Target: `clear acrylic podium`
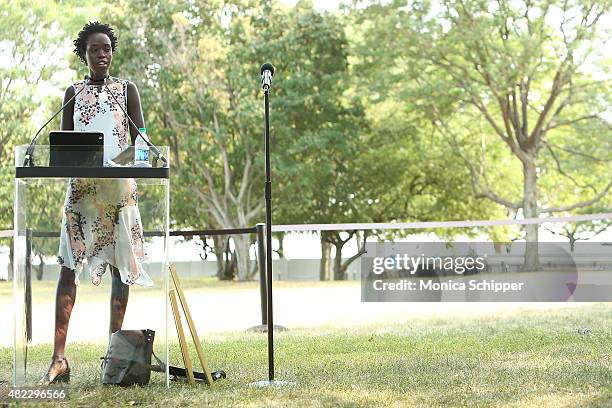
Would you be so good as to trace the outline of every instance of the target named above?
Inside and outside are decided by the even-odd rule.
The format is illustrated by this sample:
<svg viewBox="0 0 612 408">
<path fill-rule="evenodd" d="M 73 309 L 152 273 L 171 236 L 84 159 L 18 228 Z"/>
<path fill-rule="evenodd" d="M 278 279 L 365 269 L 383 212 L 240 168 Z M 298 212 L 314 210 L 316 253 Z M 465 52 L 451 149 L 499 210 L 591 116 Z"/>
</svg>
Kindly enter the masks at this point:
<svg viewBox="0 0 612 408">
<path fill-rule="evenodd" d="M 14 386 L 35 386 L 49 366 L 53 352 L 56 289 L 59 270 L 57 258 L 63 209 L 69 179 L 87 179 L 108 185 L 112 180 L 135 179 L 137 186 L 138 204 L 144 235 L 146 262 L 142 265 L 153 282 L 153 286 L 130 285 L 128 302 L 122 329 L 150 329 L 155 331 L 154 352 L 166 365 L 166 373 L 151 373 L 151 383 L 162 383 L 169 386 L 168 363 L 168 270 L 169 208 L 169 169 L 167 164 L 150 154 L 150 167 L 112 166 L 78 166 L 49 166 L 50 146 L 36 145 L 33 156 L 33 166 L 23 166 L 28 146 L 18 146 L 15 151 L 14 240 L 13 282 L 14 300 L 14 333 L 13 378 Z M 89 387 L 100 382 L 100 358 L 106 354 L 109 336 L 111 272 L 107 270 L 99 286 L 95 286 L 86 272 L 80 274 L 76 298 L 68 328 L 65 354 L 71 369 L 70 388 Z M 70 146 L 71 154 L 88 154 L 83 147 Z M 168 147 L 158 147 L 161 153 L 168 158 Z M 47 265 L 41 269 L 41 261 Z"/>
</svg>

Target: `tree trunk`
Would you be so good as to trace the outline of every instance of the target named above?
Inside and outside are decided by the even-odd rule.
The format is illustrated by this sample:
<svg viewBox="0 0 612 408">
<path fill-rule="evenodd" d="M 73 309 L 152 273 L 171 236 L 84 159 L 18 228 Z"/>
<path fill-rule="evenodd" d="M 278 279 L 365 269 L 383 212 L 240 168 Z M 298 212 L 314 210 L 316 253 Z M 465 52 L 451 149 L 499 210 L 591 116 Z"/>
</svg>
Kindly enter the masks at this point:
<svg viewBox="0 0 612 408">
<path fill-rule="evenodd" d="M 576 235 L 575 233 L 571 233 L 568 235 L 570 247 L 570 251 L 572 255 L 574 254 L 575 246 L 577 240 Z"/>
<path fill-rule="evenodd" d="M 341 263 L 341 272 L 345 280 L 347 277 L 347 272 L 348 268 L 355 260 L 359 259 L 362 255 L 366 253 L 366 245 L 368 234 L 367 230 L 364 230 L 362 234 L 362 239 L 360 239 L 360 234 L 356 230 L 355 236 L 357 247 L 357 253 L 350 257 L 345 262 Z"/>
<path fill-rule="evenodd" d="M 237 262 L 235 252 L 232 252 L 229 245 L 229 241 L 226 241 L 225 251 L 224 255 L 225 259 L 222 275 L 222 280 L 232 280 L 236 277 L 237 273 L 236 274 L 237 268 Z"/>
<path fill-rule="evenodd" d="M 217 262 L 217 277 L 221 280 L 226 280 L 225 273 L 225 255 L 227 243 L 227 237 L 222 235 L 213 235 L 214 248 L 213 248 Z"/>
<path fill-rule="evenodd" d="M 280 233 L 273 234 L 274 237 L 275 235 L 277 239 L 279 244 L 278 250 L 276 251 L 279 256 L 280 260 L 284 258 L 284 242 L 285 232 L 278 232 Z"/>
<path fill-rule="evenodd" d="M 13 268 L 14 254 L 14 250 L 13 239 L 12 237 L 9 241 L 9 259 L 7 275 L 7 280 L 10 280 L 14 279 Z"/>
<path fill-rule="evenodd" d="M 330 267 L 331 245 L 327 238 L 328 232 L 324 231 L 321 231 L 321 236 L 320 240 L 321 244 L 321 252 L 322 252 L 320 264 L 320 281 L 330 280 Z"/>
<path fill-rule="evenodd" d="M 366 231 L 363 231 L 363 240 L 360 240 L 360 236 L 358 231 L 350 231 L 349 236 L 346 240 L 342 239 L 339 232 L 332 241 L 335 248 L 334 267 L 334 280 L 347 280 L 347 271 L 350 264 L 359 258 L 366 252 L 365 247 L 368 235 Z M 343 263 L 342 259 L 342 251 L 347 242 L 351 240 L 353 236 L 355 236 L 357 247 L 357 252 Z"/>
<path fill-rule="evenodd" d="M 250 258 L 249 254 L 250 244 L 250 239 L 249 235 L 245 234 L 241 234 L 239 235 L 234 235 L 233 238 L 235 249 L 235 254 L 237 263 L 238 275 L 238 280 L 243 281 L 247 281 L 250 277 Z"/>
<path fill-rule="evenodd" d="M 39 265 L 36 272 L 36 279 L 40 282 L 43 278 L 45 264 L 44 261 L 43 256 L 42 254 L 38 254 L 38 257 L 40 261 Z"/>
<path fill-rule="evenodd" d="M 258 248 L 257 236 L 255 235 L 251 241 L 250 240 L 250 245 L 254 246 L 256 250 L 256 254 L 255 261 L 251 263 L 250 272 L 250 277 L 254 278 L 259 272 L 259 257 L 260 255 L 257 250 Z"/>
<path fill-rule="evenodd" d="M 231 252 L 231 251 L 228 245 L 226 248 L 226 260 L 224 264 L 223 276 L 222 280 L 234 280 L 237 274 L 237 262 L 236 258 L 235 253 Z"/>
<path fill-rule="evenodd" d="M 537 198 L 537 176 L 535 162 L 523 164 L 524 180 L 524 189 L 523 210 L 525 218 L 539 218 L 539 212 Z M 524 265 L 524 269 L 528 271 L 536 271 L 539 265 L 538 246 L 538 224 L 525 225 L 526 239 L 526 245 Z"/>
<path fill-rule="evenodd" d="M 344 241 L 338 239 L 334 245 L 335 249 L 334 266 L 333 270 L 334 272 L 334 280 L 346 280 L 346 276 L 345 271 L 342 267 L 342 249 L 345 243 Z"/>
</svg>

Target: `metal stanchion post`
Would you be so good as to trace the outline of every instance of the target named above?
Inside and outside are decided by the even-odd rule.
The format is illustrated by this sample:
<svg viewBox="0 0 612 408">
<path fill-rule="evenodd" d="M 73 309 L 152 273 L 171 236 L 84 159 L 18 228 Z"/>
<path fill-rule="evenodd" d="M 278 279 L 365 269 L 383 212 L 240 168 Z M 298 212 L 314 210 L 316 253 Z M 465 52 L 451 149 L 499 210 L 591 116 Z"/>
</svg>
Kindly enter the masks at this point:
<svg viewBox="0 0 612 408">
<path fill-rule="evenodd" d="M 264 223 L 256 223 L 257 237 L 257 258 L 259 269 L 260 290 L 261 300 L 261 317 L 262 315 L 261 324 L 263 325 L 267 325 L 267 291 L 266 268 L 265 242 Z"/>
</svg>

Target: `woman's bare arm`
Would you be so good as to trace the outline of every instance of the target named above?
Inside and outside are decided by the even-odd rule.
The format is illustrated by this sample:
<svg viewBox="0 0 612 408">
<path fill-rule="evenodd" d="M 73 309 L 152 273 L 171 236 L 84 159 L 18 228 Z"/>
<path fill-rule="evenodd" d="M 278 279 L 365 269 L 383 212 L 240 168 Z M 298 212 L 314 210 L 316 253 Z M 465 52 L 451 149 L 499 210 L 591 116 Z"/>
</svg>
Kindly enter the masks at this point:
<svg viewBox="0 0 612 408">
<path fill-rule="evenodd" d="M 140 96 L 136 85 L 129 81 L 127 90 L 128 96 L 128 105 L 127 107 L 129 115 L 138 128 L 142 128 L 145 127 L 144 119 L 141 105 Z M 132 143 L 133 144 L 138 134 L 137 130 L 130 122 L 129 126 Z"/>
<path fill-rule="evenodd" d="M 60 127 L 61 130 L 74 130 L 73 113 L 74 115 L 74 100 L 63 109 Z M 74 87 L 71 85 L 66 89 L 64 98 L 63 103 L 64 104 L 74 96 L 75 92 Z"/>
</svg>

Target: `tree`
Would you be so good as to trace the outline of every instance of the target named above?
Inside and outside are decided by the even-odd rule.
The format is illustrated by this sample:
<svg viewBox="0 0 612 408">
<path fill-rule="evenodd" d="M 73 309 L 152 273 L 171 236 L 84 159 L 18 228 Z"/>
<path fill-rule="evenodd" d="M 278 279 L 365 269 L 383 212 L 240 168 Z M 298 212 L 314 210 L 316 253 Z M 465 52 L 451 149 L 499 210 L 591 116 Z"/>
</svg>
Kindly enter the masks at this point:
<svg viewBox="0 0 612 408">
<path fill-rule="evenodd" d="M 44 2 L 7 1 L 3 0 L 0 4 L 3 11 L 0 15 L 0 30 L 3 34 L 3 54 L 6 59 L 0 67 L 0 160 L 2 164 L 0 171 L 0 223 L 3 229 L 11 227 L 13 219 L 14 149 L 18 144 L 26 143 L 28 136 L 33 135 L 34 124 L 31 119 L 38 107 L 36 95 L 37 85 L 49 76 L 51 67 L 49 60 L 45 59 L 40 50 L 45 49 L 52 52 L 53 40 L 50 34 L 51 23 L 47 16 L 49 10 Z"/>
<path fill-rule="evenodd" d="M 75 26 L 76 20 L 81 20 L 87 2 L 78 2 L 69 14 L 64 13 L 65 9 L 52 2 L 36 0 L 34 1 L 2 0 L 0 4 L 0 30 L 3 34 L 2 53 L 3 60 L 0 68 L 0 229 L 9 229 L 13 223 L 14 160 L 14 150 L 19 145 L 27 144 L 36 131 L 59 106 L 61 99 L 46 95 L 43 91 L 45 85 L 57 85 L 53 74 L 63 69 L 62 62 L 66 46 L 66 32 Z M 45 183 L 37 186 L 29 186 L 37 193 L 29 195 L 28 208 L 28 225 L 38 230 L 51 231 L 57 230 L 61 219 L 61 207 L 63 203 L 63 196 L 56 183 Z M 34 240 L 33 247 L 34 256 L 38 256 L 41 262 L 36 276 L 41 279 L 44 266 L 44 256 L 54 252 L 58 247 L 53 242 L 43 238 Z M 39 138 L 38 144 L 47 144 L 44 132 Z M 57 121 L 49 125 L 49 129 L 58 128 Z"/>
<path fill-rule="evenodd" d="M 277 194 L 274 209 L 274 221 L 283 224 L 346 222 L 354 221 L 356 216 L 351 197 L 360 182 L 354 163 L 361 148 L 367 128 L 363 109 L 358 99 L 349 94 L 351 85 L 348 43 L 342 22 L 338 17 L 318 12 L 307 2 L 300 2 L 288 12 L 286 24 L 271 24 L 270 29 L 282 40 L 272 47 L 272 58 L 278 62 L 273 97 L 273 131 L 276 141 L 273 152 L 274 174 L 274 190 Z M 342 262 L 342 248 L 357 232 L 321 231 L 322 254 L 320 276 L 322 280 L 330 278 L 332 263 L 328 262 L 332 245 L 336 251 L 333 269 L 334 279 L 344 279 L 347 266 L 361 254 L 359 253 Z M 262 43 L 269 43 L 265 37 Z"/>
<path fill-rule="evenodd" d="M 231 228 L 251 226 L 263 216 L 262 98 L 256 61 L 272 61 L 276 66 L 272 104 L 272 126 L 275 222 L 286 222 L 290 219 L 307 222 L 327 211 L 326 217 L 333 217 L 339 205 L 330 204 L 330 198 L 345 197 L 350 189 L 352 176 L 345 166 L 346 161 L 355 151 L 360 127 L 359 108 L 342 98 L 347 84 L 346 41 L 336 19 L 313 10 L 312 6 L 302 2 L 290 9 L 275 7 L 273 3 L 254 4 L 240 1 L 203 7 L 198 4 L 159 4 L 152 8 L 140 7 L 140 1 L 129 1 L 121 6 L 147 10 L 136 17 L 114 11 L 114 16 L 120 16 L 119 26 L 125 34 L 121 38 L 123 50 L 117 61 L 123 74 L 140 82 L 143 101 L 149 109 L 148 126 L 172 145 L 173 203 L 172 217 L 182 225 L 197 227 Z M 250 236 L 233 236 L 239 279 L 249 279 L 249 260 Z M 147 28 L 140 31 L 127 29 L 137 23 Z M 147 67 L 143 72 L 134 71 L 134 66 Z"/>
<path fill-rule="evenodd" d="M 573 254 L 575 247 L 577 241 L 588 241 L 609 230 L 612 225 L 612 220 L 595 220 L 591 221 L 569 222 L 554 225 L 545 228 L 552 233 L 567 238 L 570 245 L 570 250 Z M 593 212 L 598 213 L 609 212 L 612 207 L 610 200 L 602 200 L 597 206 L 580 209 L 579 213 L 587 214 Z"/>
<path fill-rule="evenodd" d="M 261 13 L 260 9 L 241 4 L 231 4 L 203 7 L 191 4 L 160 4 L 148 9 L 138 1 L 125 2 L 124 9 L 137 8 L 147 9 L 141 16 L 128 15 L 117 25 L 126 31 L 123 40 L 129 50 L 121 56 L 122 73 L 141 84 L 143 103 L 147 105 L 149 113 L 147 120 L 153 135 L 168 141 L 172 149 L 173 196 L 172 217 L 181 225 L 203 228 L 234 228 L 251 226 L 263 207 L 263 200 L 257 200 L 259 189 L 254 188 L 258 181 L 259 170 L 255 139 L 260 133 L 255 125 L 257 88 L 253 86 L 252 75 L 242 58 L 240 36 L 252 32 L 252 18 L 247 17 L 250 12 Z M 242 280 L 249 278 L 249 258 L 250 236 L 233 235 L 238 266 L 238 277 Z M 226 252 L 226 240 L 219 239 L 214 242 L 224 247 L 214 250 L 218 255 Z M 137 20 L 148 28 L 141 31 L 131 30 Z M 135 67 L 148 67 L 139 73 Z"/>
<path fill-rule="evenodd" d="M 601 28 L 602 16 L 609 12 L 610 2 L 563 1 L 491 2 L 476 0 L 472 1 L 442 1 L 440 10 L 431 9 L 426 2 L 396 2 L 387 6 L 377 4 L 369 8 L 370 13 L 379 17 L 374 32 L 366 40 L 366 46 L 381 43 L 397 51 L 386 56 L 393 78 L 404 77 L 400 92 L 431 120 L 469 170 L 473 190 L 476 196 L 499 204 L 527 218 L 538 218 L 539 214 L 569 211 L 593 205 L 608 194 L 612 185 L 607 159 L 610 140 L 610 124 L 603 115 L 610 105 L 609 76 L 597 78 L 585 68 L 588 64 L 608 72 L 594 50 L 607 41 Z M 589 187 L 583 186 L 563 167 L 567 163 L 558 159 L 562 155 L 567 162 L 580 163 L 579 174 L 595 172 L 600 176 Z M 525 263 L 529 269 L 538 265 L 537 247 L 528 244 Z M 538 241 L 538 225 L 526 225 L 525 232 L 527 241 L 532 244 Z M 557 195 L 560 188 L 570 188 L 574 193 L 570 202 L 560 202 Z M 498 163 L 506 163 L 510 173 L 500 174 Z M 566 179 L 562 185 L 552 183 L 558 174 Z M 560 16 L 559 26 L 552 23 L 555 14 Z M 522 174 L 522 180 L 512 177 L 516 173 Z"/>
</svg>

